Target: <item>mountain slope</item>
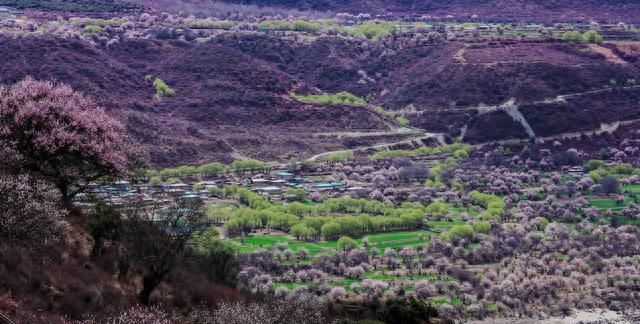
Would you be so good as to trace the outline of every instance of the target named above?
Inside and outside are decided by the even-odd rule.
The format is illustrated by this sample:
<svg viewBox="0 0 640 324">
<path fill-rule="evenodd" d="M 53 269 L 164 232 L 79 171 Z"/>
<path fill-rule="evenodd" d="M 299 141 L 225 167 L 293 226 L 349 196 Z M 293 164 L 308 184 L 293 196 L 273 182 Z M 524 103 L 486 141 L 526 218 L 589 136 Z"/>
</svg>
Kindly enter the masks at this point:
<svg viewBox="0 0 640 324">
<path fill-rule="evenodd" d="M 399 16 L 413 16 L 428 15 L 443 16 L 450 15 L 469 18 L 475 16 L 500 20 L 551 21 L 588 21 L 592 20 L 607 21 L 614 23 L 621 21 L 631 22 L 636 21 L 640 13 L 640 3 L 634 0 L 483 0 L 425 0 L 421 1 L 405 0 L 222 0 L 226 3 L 245 5 L 256 5 L 262 7 L 279 8 L 285 10 L 295 9 L 322 12 L 328 11 L 339 12 L 382 14 L 393 14 Z M 187 11 L 195 14 L 222 9 L 220 2 L 212 2 L 204 0 L 159 1 L 139 0 L 130 0 L 134 3 L 159 10 Z"/>
</svg>

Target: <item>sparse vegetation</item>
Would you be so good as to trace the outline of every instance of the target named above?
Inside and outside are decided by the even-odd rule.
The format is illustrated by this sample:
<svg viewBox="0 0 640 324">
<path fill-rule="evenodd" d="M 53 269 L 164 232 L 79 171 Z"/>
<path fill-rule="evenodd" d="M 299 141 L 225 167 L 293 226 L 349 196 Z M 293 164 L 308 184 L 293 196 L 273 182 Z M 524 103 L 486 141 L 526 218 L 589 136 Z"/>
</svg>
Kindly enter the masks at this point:
<svg viewBox="0 0 640 324">
<path fill-rule="evenodd" d="M 562 36 L 563 40 L 568 41 L 580 43 L 583 42 L 589 43 L 598 44 L 602 43 L 603 37 L 593 30 L 590 30 L 583 33 L 581 33 L 578 31 L 571 31 L 565 32 Z"/>
<path fill-rule="evenodd" d="M 175 96 L 175 91 L 165 83 L 162 79 L 158 78 L 156 78 L 153 83 L 153 85 L 156 91 L 156 98 L 160 98 L 164 97 Z"/>
<path fill-rule="evenodd" d="M 401 116 L 397 116 L 399 117 L 396 117 L 396 121 L 397 121 L 399 125 L 404 126 L 409 126 L 410 124 L 409 120 L 406 118 Z"/>
<path fill-rule="evenodd" d="M 354 155 L 352 151 L 342 151 L 344 152 L 339 152 L 333 153 L 329 156 L 329 160 L 333 162 L 345 162 L 354 158 Z"/>
<path fill-rule="evenodd" d="M 370 158 L 375 160 L 388 158 L 399 157 L 405 157 L 423 155 L 430 155 L 441 154 L 445 153 L 452 154 L 458 158 L 464 159 L 469 153 L 471 146 L 464 144 L 458 143 L 445 146 L 429 147 L 424 146 L 414 150 L 389 150 L 377 152 L 369 156 Z"/>
<path fill-rule="evenodd" d="M 84 30 L 85 33 L 92 33 L 96 34 L 101 32 L 102 31 L 102 27 L 95 25 L 86 25 L 83 30 Z"/>
<path fill-rule="evenodd" d="M 393 21 L 383 22 L 369 22 L 363 23 L 353 26 L 348 32 L 355 36 L 357 36 L 375 40 L 376 39 L 382 38 L 390 34 L 396 27 L 397 22 Z"/>
<path fill-rule="evenodd" d="M 290 94 L 293 99 L 306 103 L 310 103 L 324 105 L 350 105 L 363 106 L 367 104 L 365 100 L 354 95 L 348 92 L 343 91 L 333 94 L 304 95 L 298 95 L 294 93 Z"/>
</svg>

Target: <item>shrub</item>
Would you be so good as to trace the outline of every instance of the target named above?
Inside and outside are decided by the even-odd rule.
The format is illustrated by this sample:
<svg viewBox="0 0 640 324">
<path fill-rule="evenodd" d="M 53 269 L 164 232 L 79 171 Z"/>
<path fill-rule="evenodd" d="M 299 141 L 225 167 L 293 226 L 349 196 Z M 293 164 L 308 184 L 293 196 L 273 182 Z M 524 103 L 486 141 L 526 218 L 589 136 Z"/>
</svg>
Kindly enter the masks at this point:
<svg viewBox="0 0 640 324">
<path fill-rule="evenodd" d="M 399 125 L 404 126 L 409 126 L 410 123 L 408 119 L 404 117 L 400 116 L 398 116 L 397 118 L 396 116 L 396 121 L 397 121 Z"/>
<path fill-rule="evenodd" d="M 431 318 L 439 315 L 435 307 L 428 302 L 414 298 L 399 298 L 388 300 L 379 314 L 378 318 L 386 323 L 395 324 L 410 324 L 429 323 Z"/>
<path fill-rule="evenodd" d="M 343 162 L 354 159 L 354 155 L 352 151 L 341 151 L 343 152 L 338 152 L 334 153 L 329 156 L 329 160 L 333 162 Z"/>
<path fill-rule="evenodd" d="M 467 224 L 463 225 L 457 225 L 450 228 L 449 231 L 445 232 L 446 233 L 441 234 L 443 239 L 451 240 L 455 238 L 459 238 L 466 239 L 471 237 L 474 233 L 474 228 L 470 225 L 465 225 Z"/>
<path fill-rule="evenodd" d="M 605 176 L 602 180 L 602 189 L 603 193 L 607 195 L 615 193 L 619 193 L 621 192 L 620 185 L 617 179 L 613 176 Z"/>
<path fill-rule="evenodd" d="M 162 79 L 158 78 L 156 78 L 153 83 L 154 88 L 155 86 L 156 93 L 156 97 L 158 98 L 170 96 L 174 96 L 175 95 L 175 91 L 165 83 Z"/>
<path fill-rule="evenodd" d="M 346 236 L 342 236 L 337 242 L 337 249 L 342 251 L 346 251 L 354 249 L 359 247 L 358 243 L 354 240 Z"/>
<path fill-rule="evenodd" d="M 603 37 L 593 30 L 588 30 L 590 31 L 586 31 L 582 36 L 584 40 L 585 41 L 589 43 L 594 43 L 598 44 L 602 43 L 603 39 Z"/>
<path fill-rule="evenodd" d="M 298 31 L 317 31 L 321 29 L 321 25 L 319 23 L 311 22 L 303 20 L 294 20 L 291 25 L 292 29 Z"/>
<path fill-rule="evenodd" d="M 95 25 L 88 25 L 84 27 L 83 31 L 86 33 L 99 33 L 102 31 L 102 27 Z"/>
<path fill-rule="evenodd" d="M 603 37 L 597 33 L 598 32 L 594 30 L 590 30 L 582 34 L 578 31 L 571 31 L 565 32 L 562 36 L 563 40 L 572 42 L 581 43 L 585 42 L 599 44 L 603 42 Z"/>
<path fill-rule="evenodd" d="M 582 42 L 585 40 L 584 39 L 581 33 L 577 31 L 567 31 L 569 32 L 565 32 L 562 36 L 563 40 L 567 41 L 576 42 Z"/>
<path fill-rule="evenodd" d="M 296 100 L 301 102 L 308 103 L 324 105 L 346 105 L 363 106 L 367 104 L 365 100 L 350 93 L 345 91 L 344 91 L 333 94 L 302 95 L 298 95 L 292 92 L 290 96 Z"/>
<path fill-rule="evenodd" d="M 252 170 L 261 169 L 265 167 L 265 163 L 262 162 L 257 160 L 253 160 L 249 159 L 250 160 L 237 160 L 233 161 L 231 165 L 230 165 L 232 169 L 236 171 L 247 170 Z"/>
<path fill-rule="evenodd" d="M 116 240 L 120 238 L 122 227 L 122 221 L 120 213 L 113 207 L 102 202 L 98 202 L 95 206 L 93 211 L 89 214 L 88 227 L 89 232 L 94 240 L 94 244 L 92 253 L 94 256 L 99 254 L 102 248 L 103 242 L 105 240 Z"/>
<path fill-rule="evenodd" d="M 359 24 L 355 26 L 350 30 L 348 32 L 355 36 L 362 37 L 369 39 L 378 39 L 386 36 L 390 34 L 395 28 L 397 22 L 393 21 L 389 21 L 387 22 L 370 22 Z"/>
<path fill-rule="evenodd" d="M 604 161 L 600 160 L 596 160 L 592 159 L 593 160 L 588 160 L 584 165 L 585 169 L 588 171 L 592 171 L 604 166 Z"/>
<path fill-rule="evenodd" d="M 151 177 L 149 180 L 149 184 L 153 186 L 158 186 L 162 184 L 162 179 L 161 181 L 160 177 L 155 176 L 157 177 Z"/>
</svg>

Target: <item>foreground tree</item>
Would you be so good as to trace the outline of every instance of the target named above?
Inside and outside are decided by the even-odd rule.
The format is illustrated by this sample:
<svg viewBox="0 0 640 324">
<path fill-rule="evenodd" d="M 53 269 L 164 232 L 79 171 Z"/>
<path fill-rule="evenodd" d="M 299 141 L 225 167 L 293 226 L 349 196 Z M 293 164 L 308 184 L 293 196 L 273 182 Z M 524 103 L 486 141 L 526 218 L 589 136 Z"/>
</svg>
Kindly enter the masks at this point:
<svg viewBox="0 0 640 324">
<path fill-rule="evenodd" d="M 196 203 L 177 201 L 170 207 L 162 210 L 156 206 L 144 207 L 141 202 L 137 202 L 130 206 L 126 207 L 123 228 L 126 260 L 139 269 L 142 274 L 142 288 L 138 295 L 138 299 L 141 304 L 148 305 L 152 293 L 170 272 L 184 260 L 190 250 L 188 243 L 201 225 L 205 218 L 204 213 L 200 205 Z"/>
<path fill-rule="evenodd" d="M 233 247 L 225 243 L 221 240 L 218 232 L 213 226 L 205 230 L 194 234 L 190 242 L 191 248 L 197 257 L 195 262 L 202 272 L 206 275 L 208 279 L 217 282 L 235 284 L 236 276 L 239 271 L 238 251 Z"/>
<path fill-rule="evenodd" d="M 132 323 L 141 324 L 172 324 L 177 322 L 177 317 L 158 307 L 146 307 L 136 306 L 98 320 L 99 319 L 92 318 L 72 323 L 79 324 L 128 324 Z"/>
<path fill-rule="evenodd" d="M 99 202 L 95 206 L 93 211 L 89 214 L 88 225 L 88 230 L 94 240 L 94 245 L 92 251 L 93 257 L 97 256 L 101 253 L 105 240 L 117 240 L 120 238 L 122 230 L 122 221 L 120 213 L 114 207 L 103 202 Z"/>
<path fill-rule="evenodd" d="M 63 220 L 66 213 L 61 207 L 55 194 L 55 190 L 42 181 L 37 180 L 25 175 L 18 176 L 0 175 L 0 240 L 9 243 L 23 242 L 35 243 L 55 240 L 61 237 L 69 225 Z"/>
<path fill-rule="evenodd" d="M 194 310 L 190 315 L 191 322 L 195 324 L 241 324 L 250 323 L 273 324 L 286 323 L 309 324 L 316 324 L 333 323 L 323 314 L 324 304 L 320 299 L 309 293 L 304 292 L 300 293 L 293 293 L 285 296 L 283 300 L 274 300 L 260 303 L 226 302 L 220 303 L 216 309 L 212 311 L 202 308 Z"/>
<path fill-rule="evenodd" d="M 22 172 L 36 173 L 50 180 L 62 193 L 63 201 L 68 201 L 76 194 L 82 191 L 86 183 L 107 176 L 119 175 L 127 170 L 132 157 L 138 156 L 123 136 L 125 129 L 121 124 L 106 114 L 103 109 L 91 100 L 76 92 L 66 85 L 59 85 L 49 82 L 40 82 L 29 77 L 9 87 L 0 87 L 0 152 L 4 154 L 7 168 L 19 168 Z"/>
</svg>

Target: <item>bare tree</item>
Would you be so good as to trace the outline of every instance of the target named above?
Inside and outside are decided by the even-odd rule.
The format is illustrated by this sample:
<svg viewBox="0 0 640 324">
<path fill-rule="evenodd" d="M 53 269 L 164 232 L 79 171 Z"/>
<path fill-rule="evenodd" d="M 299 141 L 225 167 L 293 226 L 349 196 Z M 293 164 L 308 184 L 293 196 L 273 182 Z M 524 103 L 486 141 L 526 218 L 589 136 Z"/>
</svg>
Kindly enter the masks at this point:
<svg viewBox="0 0 640 324">
<path fill-rule="evenodd" d="M 202 226 L 204 218 L 203 208 L 200 203 L 177 200 L 169 206 L 162 208 L 158 205 L 144 206 L 141 201 L 137 201 L 126 207 L 124 211 L 124 240 L 126 261 L 136 267 L 142 274 L 142 288 L 138 296 L 140 303 L 149 304 L 150 295 L 170 272 L 183 261 L 189 250 L 188 243 L 192 236 Z"/>
</svg>

